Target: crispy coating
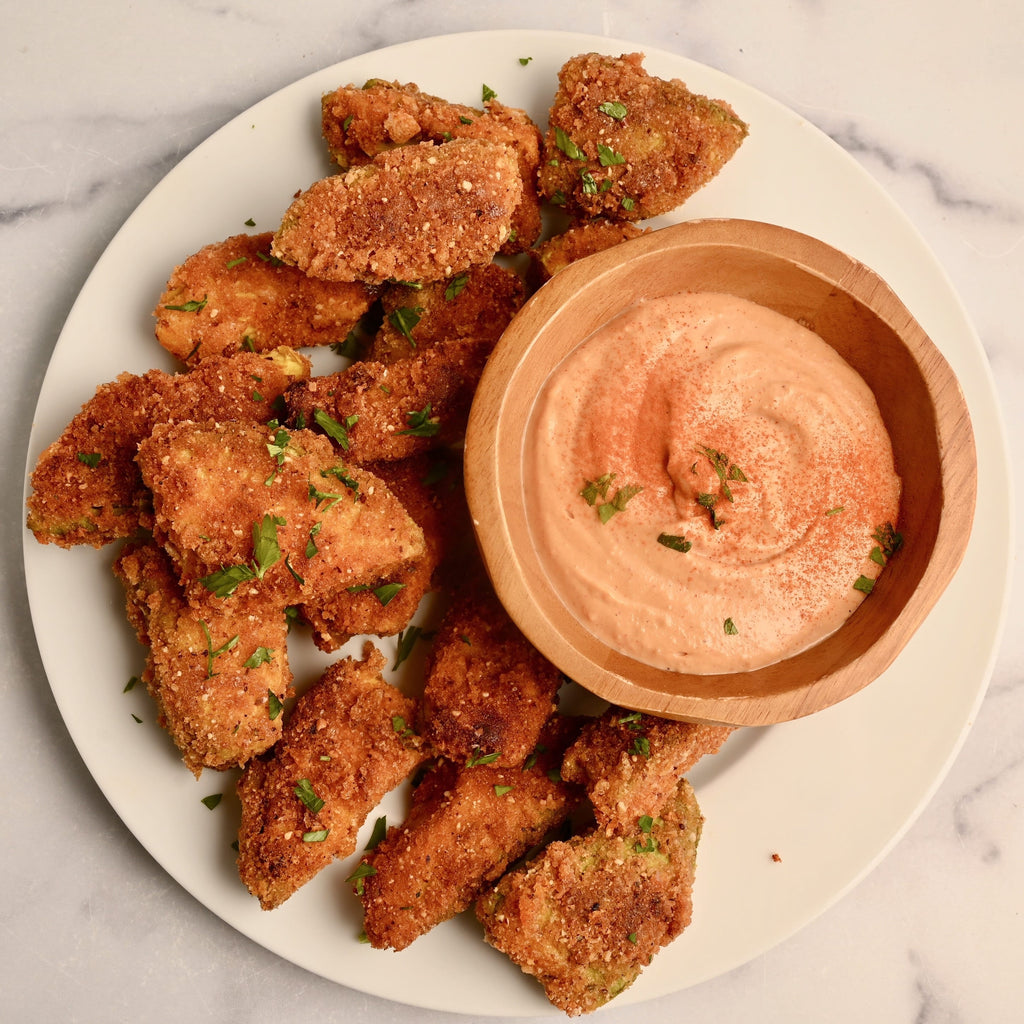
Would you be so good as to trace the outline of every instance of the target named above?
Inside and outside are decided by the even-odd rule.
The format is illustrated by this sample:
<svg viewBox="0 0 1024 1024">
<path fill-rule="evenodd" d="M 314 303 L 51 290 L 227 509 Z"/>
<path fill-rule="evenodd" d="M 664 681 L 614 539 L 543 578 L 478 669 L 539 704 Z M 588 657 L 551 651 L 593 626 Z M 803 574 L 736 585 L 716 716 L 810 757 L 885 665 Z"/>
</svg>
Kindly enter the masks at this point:
<svg viewBox="0 0 1024 1024">
<path fill-rule="evenodd" d="M 554 716 L 543 733 L 541 745 L 525 767 L 461 766 L 441 760 L 415 788 L 407 817 L 401 825 L 391 827 L 379 845 L 363 859 L 374 871 L 362 880 L 360 895 L 364 910 L 364 929 L 371 946 L 402 950 L 422 934 L 468 908 L 487 887 L 569 816 L 580 801 L 580 790 L 560 780 L 557 771 L 563 750 L 578 728 L 573 720 Z"/>
<path fill-rule="evenodd" d="M 326 595 L 388 576 L 424 554 L 423 534 L 383 483 L 369 472 L 343 464 L 326 438 L 308 431 L 212 421 L 161 425 L 139 446 L 138 463 L 154 502 L 154 537 L 169 551 L 190 600 L 199 605 L 255 590 L 280 606 L 312 603 Z"/>
<path fill-rule="evenodd" d="M 502 606 L 486 578 L 466 580 L 440 624 L 430 656 L 418 723 L 421 734 L 446 757 L 460 763 L 491 755 L 496 765 L 518 765 L 533 751 L 541 731 L 556 706 L 561 674 L 521 633 Z"/>
<path fill-rule="evenodd" d="M 523 187 L 522 199 L 513 216 L 511 236 L 500 251 L 507 253 L 524 251 L 538 239 L 541 229 L 540 202 L 536 187 L 536 175 L 540 159 L 541 138 L 540 131 L 524 110 L 505 106 L 495 99 L 486 102 L 481 109 L 451 102 L 422 92 L 416 85 L 372 79 L 362 87 L 344 86 L 322 97 L 322 131 L 332 159 L 344 169 L 366 163 L 375 156 L 398 146 L 429 141 L 435 143 L 461 138 L 479 139 L 507 145 L 515 151 Z"/>
<path fill-rule="evenodd" d="M 674 721 L 613 706 L 584 726 L 578 739 L 567 751 L 562 768 L 564 778 L 584 786 L 593 806 L 597 823 L 603 827 L 616 827 L 623 822 L 633 822 L 640 816 L 661 805 L 675 789 L 680 779 L 704 756 L 716 753 L 731 733 L 732 727 Z"/>
<path fill-rule="evenodd" d="M 116 560 L 112 570 L 125 588 L 127 616 L 148 651 L 143 680 L 158 709 L 159 721 L 180 751 L 185 765 L 198 777 L 204 768 L 222 770 L 240 765 L 270 748 L 281 736 L 281 704 L 289 694 L 292 678 L 287 655 L 287 626 L 284 613 L 250 598 L 215 606 L 203 618 L 187 604 L 166 554 L 153 543 L 127 544 Z"/>
<path fill-rule="evenodd" d="M 327 424 L 346 459 L 357 464 L 399 460 L 440 447 L 459 443 L 463 439 L 473 395 L 487 356 L 475 342 L 458 339 L 429 348 L 414 357 L 390 364 L 373 361 L 356 361 L 338 373 L 309 379 L 288 390 L 285 397 L 291 423 L 315 427 L 325 414 L 334 424 Z"/>
<path fill-rule="evenodd" d="M 486 358 L 525 299 L 525 289 L 520 276 L 494 263 L 474 267 L 455 278 L 426 284 L 418 288 L 397 284 L 385 288 L 381 295 L 384 318 L 367 355 L 368 360 L 389 363 L 414 357 L 430 348 L 462 342 L 479 346 L 480 358 Z"/>
<path fill-rule="evenodd" d="M 465 504 L 457 490 L 444 484 L 458 470 L 449 464 L 455 460 L 449 453 L 420 455 L 390 463 L 376 463 L 368 468 L 386 484 L 424 536 L 424 554 L 391 576 L 373 581 L 364 591 L 335 593 L 328 599 L 319 598 L 313 606 L 304 605 L 301 612 L 311 626 L 315 645 L 326 652 L 336 650 L 353 636 L 363 634 L 386 636 L 398 633 L 408 625 L 426 593 L 436 588 L 439 566 L 454 547 L 453 525 L 459 521 L 458 506 Z M 396 585 L 402 587 L 396 594 L 387 589 Z M 442 476 L 434 479 L 439 469 Z"/>
<path fill-rule="evenodd" d="M 410 774 L 427 757 L 423 744 L 401 723 L 413 721 L 415 704 L 383 679 L 384 656 L 368 642 L 362 662 L 348 657 L 333 664 L 295 704 L 285 723 L 282 737 L 271 752 L 248 763 L 237 785 L 242 808 L 239 836 L 238 868 L 241 879 L 266 911 L 277 907 L 336 858 L 344 858 L 354 851 L 358 829 L 381 798 Z"/>
<path fill-rule="evenodd" d="M 32 474 L 27 523 L 39 541 L 67 547 L 82 543 L 98 547 L 133 534 L 149 520 L 150 497 L 135 461 L 136 448 L 156 424 L 209 415 L 259 424 L 274 417 L 276 403 L 290 382 L 310 376 L 309 360 L 289 349 L 279 349 L 265 356 L 249 353 L 207 360 L 191 372 L 174 374 L 154 369 L 140 376 L 124 373 L 111 382 L 101 385 L 59 436 L 41 455 Z"/>
<path fill-rule="evenodd" d="M 527 272 L 527 280 L 533 289 L 538 288 L 560 270 L 578 260 L 639 236 L 646 232 L 629 221 L 615 221 L 605 217 L 572 225 L 567 230 L 544 241 L 529 252 L 530 263 Z"/>
<path fill-rule="evenodd" d="M 678 79 L 664 80 L 651 76 L 642 68 L 643 54 L 634 53 L 615 58 L 589 52 L 569 59 L 559 71 L 559 87 L 551 106 L 538 179 L 541 194 L 577 216 L 640 220 L 669 212 L 710 181 L 733 156 L 747 134 L 747 126 L 726 103 L 692 93 Z"/>
<path fill-rule="evenodd" d="M 327 282 L 314 279 L 270 256 L 272 232 L 254 235 L 242 234 L 203 247 L 174 269 L 154 311 L 156 339 L 167 351 L 183 362 L 194 362 L 212 355 L 231 355 L 240 351 L 264 352 L 283 345 L 293 349 L 342 342 L 375 300 L 372 291 L 359 282 Z"/>
<path fill-rule="evenodd" d="M 513 214 L 522 197 L 523 188 L 514 151 L 500 144 L 476 139 L 456 139 L 449 142 L 412 144 L 382 153 L 366 164 L 318 181 L 296 199 L 288 209 L 273 240 L 273 255 L 319 279 L 383 284 L 389 280 L 426 281 L 446 279 L 476 264 L 488 262 L 509 237 Z"/>
<path fill-rule="evenodd" d="M 684 779 L 665 805 L 620 833 L 607 834 L 599 829 L 547 846 L 543 853 L 523 869 L 507 873 L 492 890 L 477 901 L 476 913 L 485 930 L 485 939 L 542 984 L 549 1000 L 569 1016 L 592 1012 L 629 987 L 658 950 L 680 934 L 692 920 L 692 890 L 702 819 L 692 788 Z"/>
</svg>

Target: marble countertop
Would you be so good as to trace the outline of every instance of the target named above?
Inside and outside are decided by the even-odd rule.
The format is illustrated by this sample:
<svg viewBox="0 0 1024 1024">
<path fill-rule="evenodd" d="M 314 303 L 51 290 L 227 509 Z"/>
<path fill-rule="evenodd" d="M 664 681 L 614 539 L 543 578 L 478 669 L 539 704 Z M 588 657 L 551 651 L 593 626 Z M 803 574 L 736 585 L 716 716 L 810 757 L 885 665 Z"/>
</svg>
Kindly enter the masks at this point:
<svg viewBox="0 0 1024 1024">
<path fill-rule="evenodd" d="M 319 68 L 390 43 L 453 32 L 502 28 L 578 30 L 668 50 L 720 69 L 780 101 L 837 140 L 902 207 L 948 274 L 969 313 L 993 369 L 1017 483 L 1024 480 L 1024 348 L 1014 307 L 1024 281 L 1024 143 L 1013 102 L 1024 96 L 1024 8 L 1011 0 L 989 0 L 965 13 L 952 0 L 768 5 L 626 0 L 497 3 L 438 0 L 280 4 L 262 0 L 118 0 L 98 5 L 0 0 L 4 30 L 0 50 L 0 320 L 4 358 L 1 415 L 5 467 L 16 482 L 2 497 L 7 521 L 23 523 L 21 475 L 36 398 L 61 325 L 95 261 L 132 210 L 178 161 L 229 119 L 269 93 Z M 85 769 L 50 693 L 26 608 L 21 531 L 16 526 L 0 543 L 4 603 L 0 687 L 8 723 L 0 749 L 3 893 L 0 897 L 0 1019 L 12 1022 L 231 1021 L 455 1021 L 457 1015 L 420 1010 L 348 989 L 298 968 L 234 931 L 176 884 L 125 828 Z M 999 1022 L 1019 1019 L 1024 987 L 1018 961 L 1024 946 L 1024 657 L 1024 570 L 1013 562 L 1007 625 L 987 693 L 961 750 L 924 810 L 884 860 L 854 889 L 788 940 L 723 976 L 643 1005 L 607 1008 L 601 1019 L 621 1021 L 652 1013 L 675 1019 L 774 1022 Z M 992 586 L 999 586 L 1005 569 L 993 567 Z"/>
</svg>

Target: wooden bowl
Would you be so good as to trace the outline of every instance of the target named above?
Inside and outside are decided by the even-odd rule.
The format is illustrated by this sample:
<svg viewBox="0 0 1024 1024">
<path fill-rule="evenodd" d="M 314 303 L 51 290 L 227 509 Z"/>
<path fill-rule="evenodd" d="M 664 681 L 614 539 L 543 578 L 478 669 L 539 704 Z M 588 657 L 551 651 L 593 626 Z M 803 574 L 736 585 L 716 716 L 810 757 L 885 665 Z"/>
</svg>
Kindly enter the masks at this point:
<svg viewBox="0 0 1024 1024">
<path fill-rule="evenodd" d="M 573 681 L 614 704 L 670 718 L 737 725 L 760 725 L 795 719 L 833 705 L 869 684 L 890 665 L 932 608 L 959 565 L 973 521 L 978 469 L 969 413 L 957 381 L 945 359 L 889 287 L 870 269 L 818 240 L 781 227 L 744 220 L 704 220 L 664 228 L 572 264 L 542 287 L 515 318 L 489 360 L 470 415 L 465 454 L 467 496 L 481 553 L 499 597 L 526 637 Z M 529 536 L 523 490 L 523 438 L 535 399 L 553 367 L 596 328 L 638 300 L 690 290 L 731 293 L 779 311 L 814 330 L 849 362 L 872 388 L 891 438 L 903 492 L 898 529 L 906 539 L 869 596 L 837 632 L 797 655 L 756 670 L 712 675 L 687 674 L 651 667 L 603 644 L 581 625 L 552 588 Z"/>
</svg>

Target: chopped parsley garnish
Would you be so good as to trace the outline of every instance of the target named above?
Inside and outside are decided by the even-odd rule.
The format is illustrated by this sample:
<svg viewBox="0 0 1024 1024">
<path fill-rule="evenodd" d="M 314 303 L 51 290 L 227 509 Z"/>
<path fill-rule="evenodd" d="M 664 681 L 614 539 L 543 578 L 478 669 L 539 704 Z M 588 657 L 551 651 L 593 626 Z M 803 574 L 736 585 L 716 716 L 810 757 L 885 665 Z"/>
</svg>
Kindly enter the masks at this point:
<svg viewBox="0 0 1024 1024">
<path fill-rule="evenodd" d="M 605 167 L 624 164 L 626 161 L 624 155 L 603 144 L 598 144 L 598 158 L 601 165 Z"/>
<path fill-rule="evenodd" d="M 165 305 L 164 308 L 168 310 L 187 312 L 199 312 L 207 305 L 208 299 L 205 294 L 202 300 L 191 300 L 179 305 Z"/>
<path fill-rule="evenodd" d="M 399 583 L 388 583 L 372 589 L 369 585 L 363 584 L 351 586 L 346 588 L 346 592 L 353 594 L 363 593 L 372 590 L 375 595 L 382 606 L 386 606 L 405 586 L 405 584 Z"/>
<path fill-rule="evenodd" d="M 389 323 L 408 340 L 411 346 L 415 349 L 416 343 L 411 333 L 419 322 L 424 311 L 424 307 L 398 307 L 390 312 L 387 318 Z"/>
<path fill-rule="evenodd" d="M 207 678 L 211 678 L 216 674 L 213 669 L 215 659 L 232 650 L 238 643 L 240 638 L 237 634 L 228 640 L 218 648 L 214 649 L 212 637 L 208 625 L 204 620 L 200 620 L 200 624 L 205 636 L 206 642 L 207 668 Z"/>
<path fill-rule="evenodd" d="M 616 101 L 607 101 L 600 104 L 597 109 L 608 116 L 616 120 L 621 120 L 625 118 L 627 114 L 627 108 L 623 103 Z"/>
<path fill-rule="evenodd" d="M 649 739 L 645 736 L 641 735 L 636 737 L 630 749 L 630 753 L 636 756 L 640 756 L 649 759 L 650 757 L 650 744 Z"/>
<path fill-rule="evenodd" d="M 639 730 L 641 727 L 642 716 L 641 712 L 632 712 L 623 716 L 618 719 L 618 724 L 626 725 L 629 729 Z"/>
<path fill-rule="evenodd" d="M 257 255 L 260 260 L 276 267 L 282 267 L 286 265 L 284 261 L 268 252 L 269 253 L 258 252 Z"/>
<path fill-rule="evenodd" d="M 500 758 L 501 755 L 500 751 L 495 751 L 485 754 L 481 752 L 479 748 L 475 748 L 466 762 L 466 767 L 471 767 L 485 765 L 490 765 Z"/>
<path fill-rule="evenodd" d="M 382 606 L 386 606 L 405 587 L 405 584 L 392 582 L 381 586 L 374 589 L 374 594 Z"/>
<path fill-rule="evenodd" d="M 264 646 L 258 646 L 251 656 L 243 663 L 243 667 L 249 669 L 254 669 L 264 664 L 272 662 L 273 658 L 273 651 Z"/>
<path fill-rule="evenodd" d="M 531 57 L 522 57 L 518 59 L 518 63 L 522 66 L 526 66 L 534 59 Z"/>
<path fill-rule="evenodd" d="M 224 567 L 199 580 L 215 596 L 224 598 L 232 595 L 241 583 L 255 579 L 262 580 L 265 574 L 282 557 L 277 536 L 277 526 L 286 524 L 284 519 L 267 514 L 252 526 L 254 554 L 252 563 Z"/>
<path fill-rule="evenodd" d="M 482 86 L 482 102 L 485 104 L 498 97 L 496 91 L 484 83 Z"/>
<path fill-rule="evenodd" d="M 845 510 L 845 506 L 837 506 L 833 508 L 826 511 L 825 514 L 827 516 L 831 516 L 836 515 L 841 513 Z"/>
<path fill-rule="evenodd" d="M 452 301 L 462 292 L 468 283 L 469 279 L 468 273 L 463 273 L 457 275 L 451 279 L 447 285 L 444 294 L 445 301 Z"/>
<path fill-rule="evenodd" d="M 123 693 L 127 693 L 134 689 L 141 681 L 138 676 L 133 675 L 129 678 L 122 691 Z"/>
<path fill-rule="evenodd" d="M 90 468 L 96 468 L 101 461 L 102 457 L 101 453 L 97 452 L 77 452 L 77 460 Z"/>
<path fill-rule="evenodd" d="M 396 657 L 392 668 L 397 669 L 401 663 L 409 657 L 417 641 L 423 633 L 422 628 L 416 625 L 410 625 L 398 634 L 397 642 Z"/>
<path fill-rule="evenodd" d="M 558 149 L 565 153 L 570 159 L 581 160 L 587 160 L 586 153 L 575 143 L 564 129 L 557 127 L 555 129 L 555 143 Z"/>
<path fill-rule="evenodd" d="M 740 468 L 729 460 L 727 456 L 717 450 L 704 446 L 697 446 L 696 451 L 706 457 L 711 463 L 720 481 L 722 495 L 732 503 L 734 499 L 727 481 L 748 482 L 748 478 Z"/>
<path fill-rule="evenodd" d="M 244 225 L 248 227 L 255 227 L 255 220 L 251 217 L 244 221 Z"/>
<path fill-rule="evenodd" d="M 387 821 L 386 816 L 381 816 L 376 818 L 372 832 L 365 848 L 368 851 L 373 851 L 387 833 Z"/>
<path fill-rule="evenodd" d="M 855 581 L 853 585 L 854 589 L 864 593 L 866 595 L 871 593 L 875 584 L 875 580 L 867 576 L 861 575 Z"/>
<path fill-rule="evenodd" d="M 493 788 L 496 795 L 500 797 L 506 795 L 514 789 L 514 786 L 510 785 L 503 785 L 495 784 Z"/>
<path fill-rule="evenodd" d="M 590 506 L 595 508 L 602 524 L 607 523 L 616 513 L 624 511 L 629 501 L 643 490 L 641 485 L 631 484 L 617 489 L 609 500 L 608 497 L 612 482 L 618 474 L 608 472 L 595 480 L 587 480 L 583 488 L 579 493 Z"/>
<path fill-rule="evenodd" d="M 309 530 L 307 542 L 304 554 L 307 559 L 311 559 L 319 552 L 315 542 L 315 538 L 322 528 L 322 522 L 317 522 Z"/>
<path fill-rule="evenodd" d="M 585 169 L 580 172 L 583 192 L 587 195 L 595 195 L 598 191 L 597 183 L 593 176 L 588 170 Z"/>
<path fill-rule="evenodd" d="M 376 868 L 371 865 L 364 862 L 357 867 L 351 876 L 346 879 L 347 883 L 352 884 L 356 895 L 362 895 L 364 890 L 363 880 L 376 874 Z"/>
<path fill-rule="evenodd" d="M 422 410 L 407 413 L 406 418 L 409 425 L 407 429 L 396 432 L 399 437 L 403 435 L 417 437 L 427 438 L 436 436 L 440 430 L 440 423 L 437 417 L 431 417 L 432 407 L 429 402 Z"/>
<path fill-rule="evenodd" d="M 878 527 L 872 537 L 878 544 L 885 560 L 889 559 L 902 546 L 903 538 L 901 534 L 897 532 L 890 522 Z"/>
<path fill-rule="evenodd" d="M 283 708 L 283 703 L 274 691 L 268 688 L 268 713 L 271 721 L 275 720 L 280 715 Z"/>
<path fill-rule="evenodd" d="M 290 434 L 283 428 L 277 426 L 272 441 L 266 444 L 268 453 L 275 461 L 275 468 L 264 482 L 266 486 L 270 486 L 276 477 L 279 468 L 283 465 L 290 441 Z"/>
<path fill-rule="evenodd" d="M 723 625 L 724 633 L 727 635 L 739 635 L 739 631 L 731 617 L 725 619 Z"/>
<path fill-rule="evenodd" d="M 643 815 L 638 820 L 638 826 L 642 836 L 646 836 L 646 840 L 638 841 L 634 846 L 634 851 L 638 853 L 647 853 L 656 852 L 658 848 L 658 844 L 652 833 L 653 828 L 655 823 L 653 818 L 648 815 Z"/>
<path fill-rule="evenodd" d="M 206 796 L 200 800 L 208 809 L 212 810 L 218 806 L 223 797 L 223 793 L 217 793 Z"/>
<path fill-rule="evenodd" d="M 303 805 L 315 815 L 324 807 L 324 800 L 316 794 L 309 779 L 304 777 L 300 779 L 293 791 Z"/>
<path fill-rule="evenodd" d="M 672 550 L 685 553 L 692 549 L 692 543 L 683 536 L 661 533 L 657 538 L 657 543 Z"/>
<path fill-rule="evenodd" d="M 393 730 L 398 737 L 404 739 L 411 737 L 415 735 L 414 731 L 407 723 L 403 716 L 399 715 L 393 715 L 391 721 Z"/>
<path fill-rule="evenodd" d="M 620 206 L 627 211 L 632 211 L 635 206 L 635 200 L 629 196 L 624 196 L 621 200 Z"/>
<path fill-rule="evenodd" d="M 348 416 L 343 423 L 338 421 L 321 409 L 315 409 L 313 415 L 314 421 L 324 432 L 344 450 L 348 451 L 350 444 L 348 432 L 358 421 L 358 417 L 354 415 Z"/>
<path fill-rule="evenodd" d="M 701 492 L 696 499 L 698 505 L 708 510 L 710 516 L 710 520 L 714 529 L 718 530 L 725 521 L 718 516 L 715 510 L 718 500 L 717 496 L 709 493 Z"/>
</svg>

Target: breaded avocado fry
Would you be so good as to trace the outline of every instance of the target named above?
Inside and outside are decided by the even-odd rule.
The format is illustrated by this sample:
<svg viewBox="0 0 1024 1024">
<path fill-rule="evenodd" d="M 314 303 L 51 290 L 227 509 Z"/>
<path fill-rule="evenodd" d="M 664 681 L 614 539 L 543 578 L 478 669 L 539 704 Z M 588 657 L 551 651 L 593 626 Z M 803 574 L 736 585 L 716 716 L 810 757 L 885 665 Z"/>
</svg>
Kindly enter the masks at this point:
<svg viewBox="0 0 1024 1024">
<path fill-rule="evenodd" d="M 523 868 L 508 873 L 476 903 L 476 915 L 484 928 L 486 941 L 504 953 L 526 973 L 537 977 L 550 1001 L 571 1017 L 595 1010 L 630 986 L 657 951 L 683 931 L 692 916 L 692 890 L 702 819 L 692 788 L 684 779 L 664 806 L 653 814 L 639 817 L 628 829 L 608 835 L 601 829 L 548 845 L 540 855 Z"/>
</svg>

